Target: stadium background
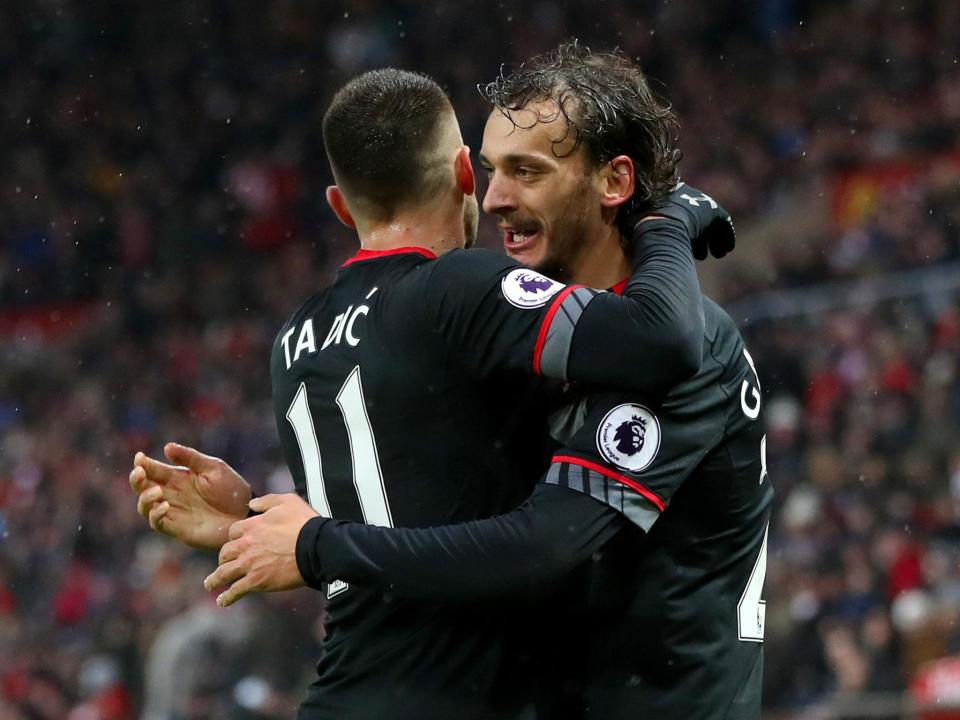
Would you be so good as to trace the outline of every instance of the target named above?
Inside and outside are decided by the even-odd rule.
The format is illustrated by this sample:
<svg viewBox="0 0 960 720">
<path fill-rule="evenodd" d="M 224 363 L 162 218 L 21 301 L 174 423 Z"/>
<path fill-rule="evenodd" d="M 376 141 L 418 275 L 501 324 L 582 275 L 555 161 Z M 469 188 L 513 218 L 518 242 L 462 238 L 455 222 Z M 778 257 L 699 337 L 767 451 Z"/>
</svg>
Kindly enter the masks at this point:
<svg viewBox="0 0 960 720">
<path fill-rule="evenodd" d="M 633 1 L 490 3 L 357 0 L 348 4 L 302 2 L 3 0 L 0 17 L 0 720 L 287 718 L 312 672 L 320 632 L 318 597 L 307 591 L 249 599 L 226 611 L 217 610 L 200 585 L 214 560 L 150 533 L 136 512 L 126 476 L 136 449 L 157 453 L 168 438 L 196 445 L 231 461 L 261 492 L 288 488 L 268 405 L 267 349 L 281 320 L 353 251 L 354 239 L 326 211 L 322 190 L 329 180 L 318 125 L 331 92 L 358 71 L 388 64 L 430 72 L 449 88 L 470 146 L 478 149 L 486 108 L 474 88 L 500 68 L 575 35 L 596 49 L 618 45 L 639 61 L 680 114 L 683 176 L 716 196 L 736 218 L 741 240 L 733 257 L 700 265 L 705 285 L 742 326 L 757 363 L 767 404 L 769 467 L 778 495 L 770 541 L 765 718 L 913 717 L 908 700 L 957 700 L 960 693 L 960 380 L 960 2 L 848 0 Z M 492 222 L 482 222 L 482 240 L 497 246 Z"/>
</svg>

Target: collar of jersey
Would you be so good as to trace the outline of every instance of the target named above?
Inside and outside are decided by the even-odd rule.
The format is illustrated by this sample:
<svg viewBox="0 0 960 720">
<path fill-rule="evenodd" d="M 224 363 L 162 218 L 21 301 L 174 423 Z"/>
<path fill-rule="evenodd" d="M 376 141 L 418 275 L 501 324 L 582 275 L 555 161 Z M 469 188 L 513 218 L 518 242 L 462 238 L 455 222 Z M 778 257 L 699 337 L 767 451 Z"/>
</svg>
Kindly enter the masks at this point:
<svg viewBox="0 0 960 720">
<path fill-rule="evenodd" d="M 629 278 L 626 278 L 611 287 L 610 291 L 617 295 L 622 295 L 628 282 Z"/>
<path fill-rule="evenodd" d="M 432 252 L 422 247 L 410 246 L 412 247 L 403 247 L 386 250 L 373 250 L 361 249 L 353 256 L 344 262 L 342 267 L 346 267 L 356 262 L 379 258 L 387 256 L 402 254 L 418 254 L 434 260 L 437 256 Z"/>
</svg>

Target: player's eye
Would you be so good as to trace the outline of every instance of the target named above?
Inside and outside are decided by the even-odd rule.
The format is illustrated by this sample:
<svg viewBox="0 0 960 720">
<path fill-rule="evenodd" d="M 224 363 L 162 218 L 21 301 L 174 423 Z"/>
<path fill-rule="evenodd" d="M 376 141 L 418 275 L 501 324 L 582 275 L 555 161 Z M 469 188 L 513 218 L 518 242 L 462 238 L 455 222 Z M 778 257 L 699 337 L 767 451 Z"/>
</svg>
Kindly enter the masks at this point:
<svg viewBox="0 0 960 720">
<path fill-rule="evenodd" d="M 532 168 L 525 166 L 518 166 L 515 172 L 516 176 L 522 178 L 530 178 L 536 174 L 536 170 Z"/>
</svg>

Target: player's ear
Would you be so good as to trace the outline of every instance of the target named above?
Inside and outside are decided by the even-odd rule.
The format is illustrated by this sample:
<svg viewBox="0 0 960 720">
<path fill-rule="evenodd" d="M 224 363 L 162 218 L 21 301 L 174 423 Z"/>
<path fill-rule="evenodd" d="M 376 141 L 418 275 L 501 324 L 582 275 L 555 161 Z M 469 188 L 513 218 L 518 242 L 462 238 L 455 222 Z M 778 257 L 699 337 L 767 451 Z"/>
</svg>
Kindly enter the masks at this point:
<svg viewBox="0 0 960 720">
<path fill-rule="evenodd" d="M 464 144 L 457 152 L 454 162 L 455 173 L 458 184 L 463 194 L 469 196 L 474 194 L 476 189 L 476 180 L 472 164 L 470 158 L 470 148 Z"/>
<path fill-rule="evenodd" d="M 628 201 L 634 193 L 635 187 L 634 161 L 628 156 L 620 155 L 613 158 L 600 169 L 599 176 L 601 195 L 601 204 L 605 207 L 614 208 Z"/>
<path fill-rule="evenodd" d="M 332 185 L 327 187 L 326 192 L 326 199 L 328 204 L 341 223 L 352 229 L 356 230 L 356 224 L 348 208 L 344 197 L 338 186 Z"/>
</svg>

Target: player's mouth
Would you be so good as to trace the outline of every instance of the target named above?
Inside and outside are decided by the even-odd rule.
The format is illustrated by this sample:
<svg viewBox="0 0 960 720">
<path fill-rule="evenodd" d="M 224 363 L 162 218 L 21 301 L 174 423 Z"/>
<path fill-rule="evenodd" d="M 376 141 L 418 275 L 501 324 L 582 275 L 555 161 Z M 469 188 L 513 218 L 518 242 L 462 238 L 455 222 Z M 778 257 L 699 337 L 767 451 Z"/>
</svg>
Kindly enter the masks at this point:
<svg viewBox="0 0 960 720">
<path fill-rule="evenodd" d="M 535 245 L 540 236 L 539 228 L 535 227 L 520 228 L 512 227 L 502 228 L 504 232 L 504 246 L 507 253 L 517 253 L 528 249 Z"/>
</svg>

